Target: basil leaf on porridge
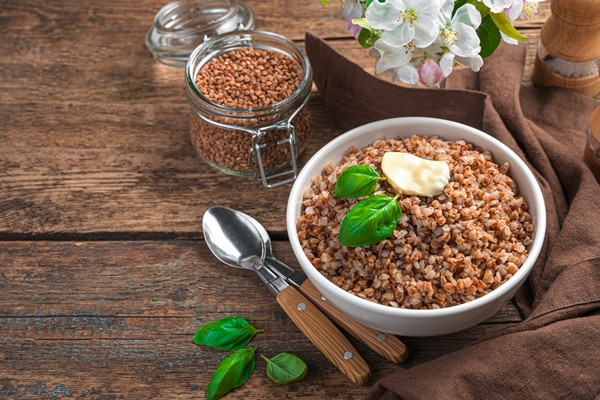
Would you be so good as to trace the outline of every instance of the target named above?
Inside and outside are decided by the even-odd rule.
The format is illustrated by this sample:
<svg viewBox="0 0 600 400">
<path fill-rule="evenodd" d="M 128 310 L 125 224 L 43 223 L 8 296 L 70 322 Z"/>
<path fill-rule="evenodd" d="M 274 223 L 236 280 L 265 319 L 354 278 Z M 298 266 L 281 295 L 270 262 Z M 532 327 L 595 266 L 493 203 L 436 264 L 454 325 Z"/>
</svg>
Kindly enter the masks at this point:
<svg viewBox="0 0 600 400">
<path fill-rule="evenodd" d="M 338 178 L 335 185 L 332 193 L 335 197 L 344 198 L 355 198 L 367 196 L 373 193 L 379 180 L 385 180 L 385 178 L 380 176 L 374 169 L 364 165 L 349 166 Z"/>
<path fill-rule="evenodd" d="M 377 243 L 393 234 L 398 221 L 402 215 L 402 211 L 397 202 L 399 195 L 394 197 L 378 195 L 363 200 L 350 210 L 342 222 L 339 235 L 339 240 L 341 245 L 350 247 L 365 246 Z"/>
</svg>

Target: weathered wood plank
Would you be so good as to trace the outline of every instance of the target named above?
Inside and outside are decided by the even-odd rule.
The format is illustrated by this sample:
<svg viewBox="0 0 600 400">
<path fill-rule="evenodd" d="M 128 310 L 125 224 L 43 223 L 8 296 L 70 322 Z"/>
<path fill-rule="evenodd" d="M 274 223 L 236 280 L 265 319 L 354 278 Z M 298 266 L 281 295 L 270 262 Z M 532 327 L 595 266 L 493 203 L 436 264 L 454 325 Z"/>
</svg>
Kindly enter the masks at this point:
<svg viewBox="0 0 600 400">
<path fill-rule="evenodd" d="M 139 316 L 122 316 L 104 315 L 95 310 L 85 310 L 85 313 L 75 312 L 70 315 L 50 315 L 42 313 L 24 314 L 17 312 L 0 316 L 0 333 L 4 338 L 47 340 L 80 340 L 91 339 L 114 340 L 141 340 L 166 336 L 182 336 L 191 337 L 203 324 L 229 316 L 241 316 L 257 327 L 284 337 L 302 336 L 301 332 L 290 322 L 281 310 L 272 306 L 269 299 L 262 299 L 263 309 L 256 311 L 247 311 L 243 303 L 238 307 L 229 307 L 226 312 L 207 309 L 198 310 L 199 316 L 189 311 L 188 315 L 143 317 Z M 514 306 L 509 303 L 493 317 L 474 328 L 448 336 L 445 341 L 478 340 L 511 323 L 517 323 L 521 320 L 514 313 Z M 413 341 L 418 346 L 419 339 L 403 338 L 404 341 Z M 431 350 L 432 356 L 437 355 Z"/>
<path fill-rule="evenodd" d="M 84 32 L 92 36 L 100 34 L 105 35 L 126 34 L 130 36 L 130 43 L 143 44 L 146 32 L 153 24 L 154 15 L 169 1 L 149 0 L 134 2 L 120 2 L 113 0 L 99 3 L 70 1 L 59 2 L 51 1 L 36 2 L 32 0 L 16 1 L 4 0 L 3 5 L 2 22 L 8 32 L 18 34 L 22 39 L 20 48 L 23 53 L 32 50 L 30 39 L 40 38 L 34 33 L 42 33 L 46 38 L 62 36 L 73 43 L 82 39 L 77 33 Z M 338 1 L 332 0 L 330 7 L 324 8 L 319 0 L 280 0 L 276 1 L 244 0 L 254 10 L 256 17 L 256 29 L 274 32 L 296 40 L 301 40 L 306 31 L 330 38 L 350 38 L 339 12 Z M 515 21 L 515 26 L 520 29 L 539 29 L 550 14 L 550 0 L 539 4 L 538 14 L 528 21 Z M 122 42 L 114 42 L 120 45 L 128 45 Z"/>
<path fill-rule="evenodd" d="M 68 319 L 74 317 L 104 318 L 153 317 L 194 317 L 199 324 L 206 323 L 205 314 L 241 312 L 260 315 L 259 321 L 270 321 L 275 314 L 280 320 L 284 314 L 253 272 L 227 267 L 215 258 L 203 241 L 139 242 L 109 242 L 0 242 L 0 292 L 0 315 L 11 318 L 11 325 L 18 326 L 17 318 L 31 318 L 33 330 L 54 330 L 69 324 Z M 288 243 L 275 241 L 274 250 L 277 257 L 294 268 L 300 269 Z M 491 322 L 506 323 L 520 320 L 515 308 L 505 307 L 500 315 Z M 87 329 L 108 324 L 99 320 L 89 322 Z M 49 318 L 38 322 L 36 318 Z M 61 318 L 53 323 L 53 317 Z"/>
<path fill-rule="evenodd" d="M 97 396 L 117 395 L 126 398 L 182 398 L 201 397 L 213 373 L 220 361 L 230 353 L 215 350 L 193 344 L 188 336 L 171 335 L 157 336 L 150 333 L 144 338 L 132 340 L 118 339 L 95 339 L 90 340 L 70 339 L 57 340 L 6 338 L 2 340 L 3 351 L 0 360 L 0 395 L 18 399 L 35 394 L 57 395 L 69 393 L 77 398 L 85 393 Z M 300 382 L 286 386 L 280 386 L 273 383 L 266 377 L 264 360 L 258 358 L 255 372 L 248 382 L 234 393 L 231 398 L 363 398 L 370 385 L 380 378 L 465 347 L 474 342 L 473 338 L 451 339 L 446 337 L 405 341 L 411 350 L 411 355 L 405 363 L 397 365 L 380 357 L 361 344 L 351 340 L 372 369 L 372 377 L 367 386 L 352 385 L 308 340 L 296 334 L 280 331 L 275 328 L 255 337 L 251 345 L 259 347 L 258 353 L 271 357 L 283 351 L 297 355 L 307 363 L 310 373 Z"/>
<path fill-rule="evenodd" d="M 0 242 L 0 336 L 2 343 L 0 362 L 0 396 L 25 398 L 29 395 L 115 396 L 130 398 L 188 398 L 201 395 L 224 353 L 192 344 L 193 333 L 203 324 L 231 315 L 241 315 L 255 326 L 267 330 L 253 341 L 264 355 L 272 356 L 282 351 L 292 352 L 306 361 L 311 371 L 301 384 L 283 387 L 272 384 L 266 378 L 262 361 L 258 361 L 257 373 L 236 395 L 252 398 L 280 398 L 284 396 L 299 398 L 362 398 L 369 386 L 355 387 L 325 359 L 291 322 L 253 273 L 220 265 L 202 241 L 140 242 Z M 509 305 L 488 321 L 459 333 L 428 339 L 402 338 L 412 352 L 409 359 L 399 366 L 381 358 L 361 343 L 349 338 L 374 371 L 371 382 L 403 368 L 408 368 L 463 348 L 519 320 L 515 308 Z M 288 243 L 274 242 L 274 252 L 279 259 L 297 268 Z"/>
<path fill-rule="evenodd" d="M 92 341 L 10 341 L 2 343 L 12 358 L 2 361 L 6 367 L 0 382 L 0 395 L 12 395 L 18 399 L 22 399 L 38 390 L 43 394 L 58 389 L 78 398 L 91 394 L 95 398 L 134 398 L 138 399 L 205 398 L 204 392 L 216 367 L 229 353 L 196 346 L 187 340 L 167 337 L 161 340 L 117 341 L 96 340 Z M 303 381 L 287 386 L 276 385 L 266 376 L 264 359 L 257 358 L 257 368 L 247 383 L 230 395 L 230 398 L 262 399 L 267 398 L 333 398 L 341 392 L 347 398 L 362 398 L 369 386 L 352 386 L 340 372 L 328 366 L 328 360 L 310 356 L 311 343 L 286 341 L 285 350 L 302 357 L 309 367 L 309 372 Z M 280 350 L 262 346 L 257 352 L 272 357 Z M 400 368 L 390 363 L 387 367 L 391 370 Z M 257 341 L 256 345 L 261 346 L 261 342 Z"/>
<path fill-rule="evenodd" d="M 285 231 L 284 215 L 290 184 L 267 191 L 258 181 L 226 175 L 202 162 L 191 145 L 188 133 L 189 108 L 185 104 L 178 108 L 159 106 L 115 106 L 101 103 L 94 107 L 87 105 L 55 105 L 31 104 L 27 106 L 13 104 L 0 109 L 0 123 L 4 128 L 0 133 L 0 142 L 7 144 L 0 147 L 0 237 L 11 237 L 15 234 L 49 234 L 109 232 L 165 232 L 189 238 L 200 238 L 201 217 L 206 209 L 214 205 L 222 205 L 240 209 L 259 217 L 270 230 Z M 335 128 L 319 96 L 315 95 L 310 105 L 314 127 L 310 144 L 300 160 L 301 165 L 322 146 L 342 131 Z"/>
</svg>

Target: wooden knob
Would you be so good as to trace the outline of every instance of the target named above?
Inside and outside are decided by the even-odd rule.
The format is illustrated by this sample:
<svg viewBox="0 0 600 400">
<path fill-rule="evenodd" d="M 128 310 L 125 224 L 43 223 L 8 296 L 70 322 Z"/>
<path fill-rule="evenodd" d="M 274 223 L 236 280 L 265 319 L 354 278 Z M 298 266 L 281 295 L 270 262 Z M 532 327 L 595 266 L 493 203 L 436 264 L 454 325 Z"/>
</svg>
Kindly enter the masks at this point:
<svg viewBox="0 0 600 400">
<path fill-rule="evenodd" d="M 600 0 L 551 0 L 551 15 L 545 22 L 542 28 L 540 36 L 542 43 L 551 54 L 564 60 L 574 62 L 581 62 L 593 60 L 600 58 Z"/>
</svg>

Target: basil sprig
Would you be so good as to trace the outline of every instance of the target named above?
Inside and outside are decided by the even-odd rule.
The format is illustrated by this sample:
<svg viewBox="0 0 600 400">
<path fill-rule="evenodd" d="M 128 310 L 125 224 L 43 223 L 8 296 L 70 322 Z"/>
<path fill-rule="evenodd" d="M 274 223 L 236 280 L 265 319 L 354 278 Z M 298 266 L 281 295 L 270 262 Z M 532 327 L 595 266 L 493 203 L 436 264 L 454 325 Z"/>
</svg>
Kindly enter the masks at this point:
<svg viewBox="0 0 600 400">
<path fill-rule="evenodd" d="M 356 198 L 370 195 L 374 191 L 379 180 L 385 180 L 385 178 L 380 177 L 376 170 L 370 167 L 363 165 L 357 165 L 355 166 L 350 166 L 340 174 L 337 180 L 332 193 L 335 197 L 342 198 Z"/>
<path fill-rule="evenodd" d="M 227 317 L 220 320 L 209 323 L 203 326 L 194 336 L 194 342 L 201 345 L 206 345 L 221 350 L 237 350 L 242 348 L 248 344 L 256 333 L 265 332 L 261 329 L 256 329 L 244 319 L 240 317 Z"/>
<path fill-rule="evenodd" d="M 362 200 L 350 210 L 343 220 L 339 231 L 339 241 L 341 245 L 351 247 L 365 246 L 377 243 L 393 234 L 397 224 L 402 215 L 402 210 L 397 202 L 398 194 L 394 197 L 379 195 Z M 373 193 L 379 180 L 387 179 L 379 175 L 377 171 L 370 167 L 362 165 L 350 166 L 340 174 L 332 192 L 335 197 L 342 198 L 355 198 L 367 196 Z"/>
<path fill-rule="evenodd" d="M 363 200 L 350 210 L 342 222 L 339 234 L 339 240 L 341 245 L 353 247 L 365 246 L 377 243 L 393 234 L 397 224 L 402 215 L 402 211 L 397 201 L 398 195 L 394 197 L 378 195 Z"/>
<path fill-rule="evenodd" d="M 270 359 L 261 354 L 261 357 L 267 361 L 267 374 L 276 384 L 288 384 L 302 379 L 307 374 L 307 365 L 301 359 L 294 355 L 283 352 Z"/>
<path fill-rule="evenodd" d="M 249 379 L 255 368 L 255 358 L 254 353 L 257 347 L 252 348 L 246 348 L 237 350 L 233 354 L 226 358 L 220 363 L 209 384 L 206 392 L 207 400 L 213 400 L 218 399 L 230 391 L 244 384 Z"/>
</svg>

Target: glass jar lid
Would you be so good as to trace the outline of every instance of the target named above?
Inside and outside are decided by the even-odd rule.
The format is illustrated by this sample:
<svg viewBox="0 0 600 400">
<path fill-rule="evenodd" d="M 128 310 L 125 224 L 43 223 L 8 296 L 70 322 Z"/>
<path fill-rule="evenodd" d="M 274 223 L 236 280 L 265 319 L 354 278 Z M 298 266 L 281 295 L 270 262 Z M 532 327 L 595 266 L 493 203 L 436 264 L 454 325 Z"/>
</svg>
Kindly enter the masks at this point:
<svg viewBox="0 0 600 400">
<path fill-rule="evenodd" d="M 146 45 L 153 54 L 156 60 L 168 66 L 185 66 L 190 55 L 199 45 L 209 38 L 220 34 L 240 30 L 253 30 L 255 26 L 255 18 L 253 10 L 240 0 L 176 0 L 166 5 L 156 14 L 153 27 L 150 28 L 146 36 Z"/>
</svg>

